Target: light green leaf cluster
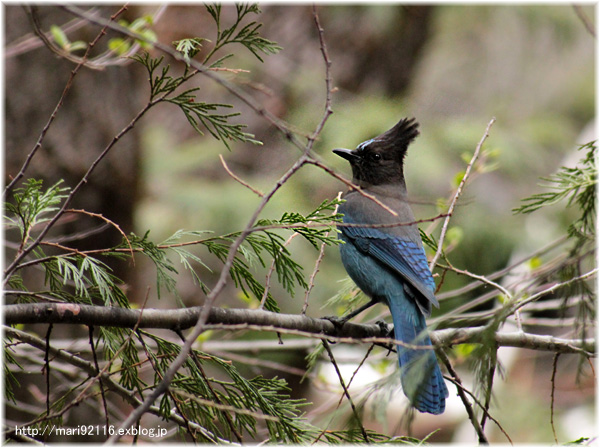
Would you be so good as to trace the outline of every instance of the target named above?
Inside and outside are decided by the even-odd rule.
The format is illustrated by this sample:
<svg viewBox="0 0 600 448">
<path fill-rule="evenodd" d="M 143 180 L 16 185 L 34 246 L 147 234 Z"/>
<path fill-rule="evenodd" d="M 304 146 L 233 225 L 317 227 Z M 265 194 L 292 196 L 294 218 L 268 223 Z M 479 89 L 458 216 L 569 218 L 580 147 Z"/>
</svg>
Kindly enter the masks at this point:
<svg viewBox="0 0 600 448">
<path fill-rule="evenodd" d="M 65 32 L 60 27 L 56 25 L 51 25 L 50 30 L 53 39 L 59 47 L 68 52 L 72 52 L 80 50 L 84 50 L 87 48 L 87 44 L 84 42 L 79 40 L 77 41 L 71 42 Z"/>
<path fill-rule="evenodd" d="M 119 25 L 140 36 L 140 39 L 135 39 L 135 41 L 141 48 L 146 49 L 152 48 L 152 44 L 149 42 L 155 42 L 157 39 L 157 34 L 150 28 L 153 24 L 153 20 L 152 16 L 147 15 L 136 19 L 130 23 L 126 20 L 122 19 L 118 21 Z M 120 37 L 110 38 L 108 45 L 109 49 L 119 55 L 124 55 L 131 49 L 132 43 L 132 39 Z"/>
<path fill-rule="evenodd" d="M 6 228 L 17 228 L 21 231 L 22 245 L 27 243 L 31 232 L 34 227 L 46 222 L 50 219 L 50 215 L 58 210 L 58 206 L 67 195 L 68 188 L 60 187 L 61 181 L 46 190 L 43 190 L 43 180 L 28 179 L 23 186 L 15 189 L 13 201 L 5 203 L 5 224 Z"/>
</svg>

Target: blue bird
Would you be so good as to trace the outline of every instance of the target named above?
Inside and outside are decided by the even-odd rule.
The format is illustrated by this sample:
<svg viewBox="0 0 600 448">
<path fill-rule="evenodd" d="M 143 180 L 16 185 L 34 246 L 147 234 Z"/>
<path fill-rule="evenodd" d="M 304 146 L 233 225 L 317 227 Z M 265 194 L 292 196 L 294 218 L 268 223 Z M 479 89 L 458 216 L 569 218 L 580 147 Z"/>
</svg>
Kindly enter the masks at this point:
<svg viewBox="0 0 600 448">
<path fill-rule="evenodd" d="M 402 387 L 412 406 L 421 412 L 443 414 L 448 393 L 433 349 L 418 349 L 413 346 L 432 346 L 427 332 L 425 318 L 429 316 L 433 305 L 440 306 L 434 294 L 436 286 L 431 274 L 413 213 L 408 202 L 406 185 L 403 172 L 403 164 L 408 146 L 419 134 L 418 123 L 413 119 L 401 119 L 394 127 L 377 137 L 359 144 L 355 150 L 333 149 L 334 153 L 349 161 L 352 167 L 353 181 L 364 192 L 376 198 L 377 202 L 352 188 L 344 194 L 339 210 L 343 215 L 343 225 L 339 227 L 344 244 L 340 245 L 341 259 L 348 274 L 362 291 L 372 299 L 369 303 L 342 318 L 342 323 L 376 303 L 383 302 L 389 307 L 393 319 L 395 339 L 414 347 L 397 346 Z M 395 216 L 381 204 L 394 211 Z"/>
</svg>

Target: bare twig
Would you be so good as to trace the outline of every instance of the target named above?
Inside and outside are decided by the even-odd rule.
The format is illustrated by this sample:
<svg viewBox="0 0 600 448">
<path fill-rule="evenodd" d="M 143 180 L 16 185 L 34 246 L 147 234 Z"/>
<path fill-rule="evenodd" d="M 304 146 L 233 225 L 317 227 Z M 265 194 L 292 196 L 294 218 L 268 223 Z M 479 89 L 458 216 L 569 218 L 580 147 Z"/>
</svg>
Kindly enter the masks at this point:
<svg viewBox="0 0 600 448">
<path fill-rule="evenodd" d="M 84 65 L 92 49 L 96 44 L 106 33 L 106 25 L 88 46 L 80 62 L 71 72 L 71 73 L 59 100 L 46 124 L 43 129 L 34 147 L 28 155 L 20 171 L 11 181 L 6 187 L 4 191 L 4 195 L 11 191 L 16 184 L 24 175 L 32 159 L 41 146 L 45 136 L 57 115 L 58 112 L 62 106 L 71 87 L 75 76 Z M 121 14 L 127 8 L 123 7 L 112 16 L 110 20 L 113 20 Z M 34 6 L 30 8 L 33 10 Z"/>
<path fill-rule="evenodd" d="M 230 170 L 221 154 L 219 154 L 219 157 L 222 164 L 227 173 L 236 181 L 247 188 L 260 197 L 264 197 L 264 193 L 263 193 L 258 190 L 254 188 L 237 176 Z"/>
<path fill-rule="evenodd" d="M 558 446 L 558 441 L 555 427 L 554 422 L 554 408 L 555 390 L 556 386 L 555 382 L 555 378 L 557 370 L 557 365 L 560 354 L 556 353 L 553 358 L 553 363 L 551 381 L 551 395 L 550 418 L 550 422 L 555 442 Z"/>
<path fill-rule="evenodd" d="M 332 95 L 333 91 L 331 73 L 331 62 L 329 58 L 328 52 L 324 37 L 324 31 L 320 23 L 319 17 L 317 13 L 317 8 L 315 4 L 313 4 L 313 16 L 318 33 L 321 51 L 325 65 L 325 83 L 326 93 L 325 110 L 321 120 L 309 138 L 309 145 L 317 139 L 321 132 L 329 116 L 333 113 L 332 104 Z"/>
<path fill-rule="evenodd" d="M 581 21 L 588 32 L 595 38 L 596 36 L 596 32 L 594 26 L 587 16 L 585 14 L 582 9 L 582 6 L 578 4 L 572 4 L 573 8 L 576 14 Z"/>
<path fill-rule="evenodd" d="M 472 406 L 465 393 L 460 378 L 452 366 L 446 355 L 439 349 L 438 355 L 446 367 L 457 387 L 457 392 L 462 401 L 470 421 L 479 439 L 479 443 L 487 445 L 489 443 L 474 413 Z"/>
<path fill-rule="evenodd" d="M 346 179 L 342 176 L 337 173 L 332 169 L 323 163 L 315 159 L 311 159 L 305 163 L 311 164 L 320 168 L 326 172 L 333 177 L 339 180 L 345 184 L 351 189 L 356 191 L 363 196 L 371 200 L 376 203 L 388 212 L 394 216 L 398 216 L 398 214 L 392 209 L 377 198 L 369 193 L 365 191 L 359 186 Z M 365 225 L 360 224 L 361 227 L 365 227 Z"/>
<path fill-rule="evenodd" d="M 484 284 L 491 286 L 501 292 L 508 300 L 512 299 L 513 295 L 508 290 L 498 283 L 493 281 L 488 277 L 472 273 L 466 270 L 463 270 L 456 268 L 449 263 L 448 266 L 442 266 L 442 268 L 450 270 L 458 274 L 467 276 L 471 278 L 475 279 Z"/>
<path fill-rule="evenodd" d="M 50 415 L 50 365 L 49 361 L 50 349 L 50 338 L 53 327 L 53 323 L 48 326 L 47 332 L 45 337 L 46 347 L 45 345 L 44 369 L 46 376 L 46 415 Z"/>
<path fill-rule="evenodd" d="M 444 221 L 438 242 L 438 248 L 429 266 L 432 272 L 443 250 L 443 245 L 450 219 L 454 211 L 454 209 L 459 198 L 462 193 L 464 186 L 479 155 L 482 147 L 489 134 L 489 130 L 495 121 L 493 117 L 488 124 L 484 134 L 477 146 L 471 160 L 467 166 L 465 173 L 461 181 L 451 202 L 447 213 L 448 215 Z"/>
<path fill-rule="evenodd" d="M 11 275 L 24 257 L 28 255 L 34 248 L 38 246 L 50 230 L 54 225 L 66 211 L 71 203 L 74 197 L 87 182 L 90 176 L 97 166 L 106 156 L 115 145 L 126 133 L 130 131 L 146 112 L 152 107 L 153 103 L 148 103 L 130 122 L 127 126 L 120 131 L 105 148 L 90 166 L 78 184 L 72 190 L 52 219 L 50 219 L 35 241 L 25 248 L 18 254 L 10 265 L 5 269 L 5 283 L 9 280 Z"/>
<path fill-rule="evenodd" d="M 511 265 L 493 273 L 485 276 L 488 280 L 494 280 L 507 274 L 519 266 L 533 258 L 541 255 L 555 248 L 563 243 L 568 239 L 567 235 L 565 235 L 524 257 L 518 260 Z M 479 278 L 478 280 L 455 290 L 442 293 L 436 296 L 439 301 L 462 295 L 481 286 L 481 282 Z"/>
<path fill-rule="evenodd" d="M 42 40 L 31 33 L 23 36 L 12 42 L 6 45 L 4 55 L 5 59 L 11 58 L 23 54 L 40 47 L 44 46 L 44 42 Z M 88 21 L 81 19 L 74 19 L 61 26 L 61 28 L 66 35 L 77 30 L 87 25 Z M 52 32 L 46 32 L 45 35 L 47 39 L 52 38 Z M 99 14 L 93 9 L 89 11 L 92 14 Z"/>
<path fill-rule="evenodd" d="M 361 420 L 358 412 L 350 395 L 343 379 L 342 375 L 336 362 L 333 354 L 326 339 L 322 343 L 328 354 L 331 362 L 334 367 L 344 394 L 348 400 L 353 412 L 356 422 L 360 429 L 362 433 L 365 443 L 369 444 L 369 439 Z"/>
<path fill-rule="evenodd" d="M 124 240 L 127 244 L 132 258 L 132 262 L 135 263 L 134 258 L 134 251 L 129 239 L 125 233 L 118 224 L 107 218 L 102 215 L 102 214 L 90 212 L 82 209 L 67 209 L 64 213 L 69 213 L 84 214 L 91 217 L 100 219 L 114 228 L 120 233 Z"/>
<path fill-rule="evenodd" d="M 559 289 L 572 284 L 595 277 L 598 271 L 598 268 L 595 268 L 590 271 L 577 277 L 572 278 L 566 281 L 559 283 L 555 283 L 554 285 L 536 293 L 523 300 L 519 301 L 513 301 L 513 303 L 510 303 L 507 312 L 509 316 L 526 305 L 539 299 L 544 296 L 549 294 Z"/>
<path fill-rule="evenodd" d="M 103 70 L 104 66 L 99 66 L 93 62 L 90 61 L 88 57 L 89 52 L 86 51 L 83 57 L 78 57 L 54 44 L 46 35 L 42 30 L 37 11 L 37 6 L 24 6 L 29 16 L 34 32 L 47 48 L 58 56 L 75 63 L 79 66 L 83 65 L 93 70 Z M 125 5 L 123 8 L 126 9 Z"/>
<path fill-rule="evenodd" d="M 453 377 L 444 376 L 445 379 L 450 381 L 458 388 L 462 389 L 466 394 L 470 396 L 480 409 L 487 415 L 490 420 L 494 422 L 512 445 L 513 443 L 510 437 L 501 425 L 498 420 L 493 417 L 484 407 L 479 401 L 475 395 L 462 384 L 452 373 Z M 453 368 L 452 367 L 452 372 L 456 373 Z"/>
<path fill-rule="evenodd" d="M 322 242 L 320 249 L 319 254 L 315 263 L 315 266 L 311 274 L 305 296 L 304 304 L 301 311 L 301 314 L 305 315 L 308 307 L 308 303 L 310 294 L 314 286 L 315 279 L 318 272 L 319 272 L 319 268 L 324 255 L 326 243 Z M 335 216 L 338 213 L 339 203 L 331 214 Z M 341 197 L 342 192 L 339 192 L 336 198 L 338 202 Z M 328 236 L 329 232 L 325 235 Z"/>
<path fill-rule="evenodd" d="M 369 348 L 359 364 L 358 365 L 350 379 L 347 387 L 351 387 L 350 386 L 356 375 L 364 363 L 365 363 L 376 344 L 372 344 Z M 323 436 L 327 431 L 335 416 L 333 414 L 327 425 L 324 425 L 322 430 L 312 443 L 311 445 L 318 443 Z M 338 402 L 336 409 L 338 409 L 342 402 L 345 395 L 346 394 L 342 393 Z"/>
<path fill-rule="evenodd" d="M 105 395 L 103 382 L 102 377 L 100 374 L 100 370 L 97 357 L 96 351 L 94 345 L 93 332 L 94 334 L 94 328 L 91 324 L 88 328 L 89 341 L 90 347 L 98 381 L 101 394 L 102 403 L 105 416 L 105 423 L 108 428 L 109 422 L 109 417 L 108 408 Z"/>
</svg>

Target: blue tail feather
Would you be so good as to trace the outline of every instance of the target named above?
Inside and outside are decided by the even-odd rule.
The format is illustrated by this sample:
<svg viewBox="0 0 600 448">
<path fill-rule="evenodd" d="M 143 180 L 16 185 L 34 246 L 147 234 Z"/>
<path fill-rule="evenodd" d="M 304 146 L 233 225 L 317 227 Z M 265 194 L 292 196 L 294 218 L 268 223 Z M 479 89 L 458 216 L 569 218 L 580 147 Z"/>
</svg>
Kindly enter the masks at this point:
<svg viewBox="0 0 600 448">
<path fill-rule="evenodd" d="M 445 400 L 448 396 L 448 391 L 444 381 L 433 349 L 413 349 L 398 345 L 398 357 L 401 370 L 401 382 L 405 394 L 417 410 L 433 414 L 442 414 L 445 409 Z M 403 297 L 398 300 L 388 304 L 393 318 L 395 333 L 395 339 L 411 345 L 426 346 L 431 346 L 431 342 L 426 330 L 425 318 L 414 305 Z"/>
</svg>

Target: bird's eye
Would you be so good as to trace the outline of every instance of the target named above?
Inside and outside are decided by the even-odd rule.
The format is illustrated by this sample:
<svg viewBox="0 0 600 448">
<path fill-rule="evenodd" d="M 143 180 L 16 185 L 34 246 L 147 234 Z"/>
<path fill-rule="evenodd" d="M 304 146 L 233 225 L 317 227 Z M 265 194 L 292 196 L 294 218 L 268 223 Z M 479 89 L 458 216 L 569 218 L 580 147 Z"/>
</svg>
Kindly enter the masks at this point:
<svg viewBox="0 0 600 448">
<path fill-rule="evenodd" d="M 374 161 L 379 161 L 381 158 L 381 154 L 377 153 L 371 153 L 370 155 L 370 159 Z"/>
</svg>

